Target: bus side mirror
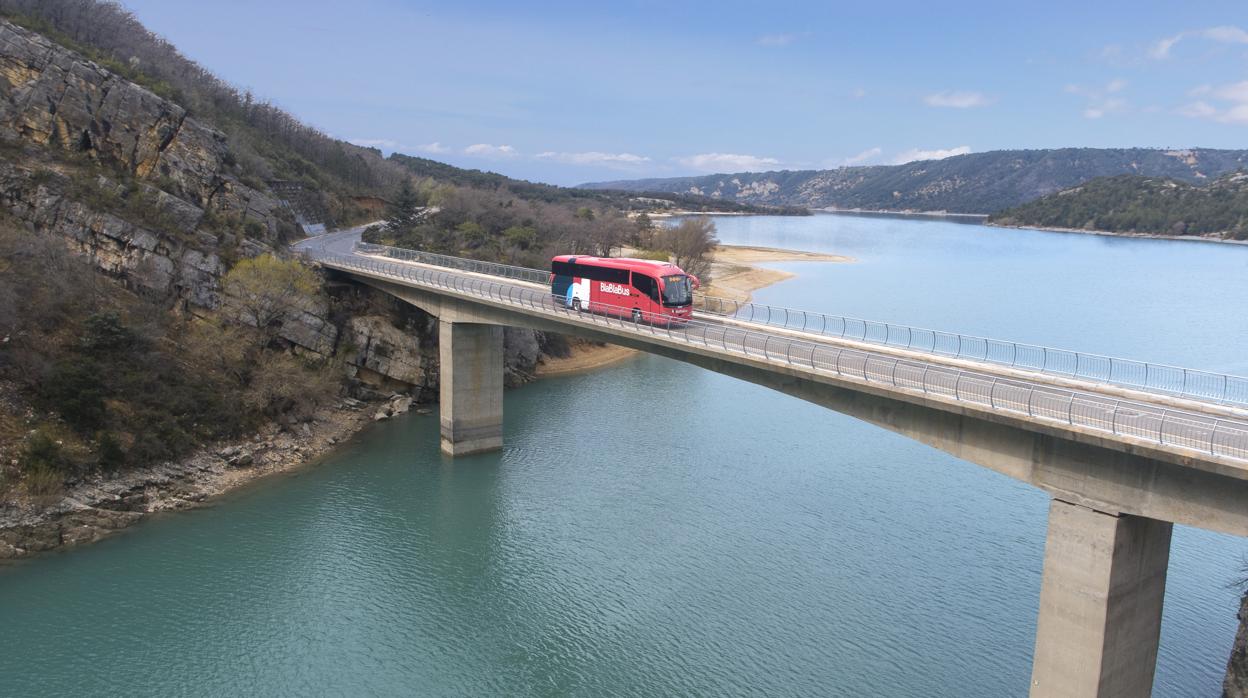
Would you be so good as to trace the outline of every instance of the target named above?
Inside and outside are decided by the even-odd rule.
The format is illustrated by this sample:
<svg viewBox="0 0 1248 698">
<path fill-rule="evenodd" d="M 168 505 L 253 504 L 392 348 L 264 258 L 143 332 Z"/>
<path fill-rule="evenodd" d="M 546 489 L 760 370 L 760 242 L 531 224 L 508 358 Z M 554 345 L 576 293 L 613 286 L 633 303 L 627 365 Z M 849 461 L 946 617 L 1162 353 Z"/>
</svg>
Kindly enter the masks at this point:
<svg viewBox="0 0 1248 698">
<path fill-rule="evenodd" d="M 695 276 L 690 274 L 689 277 L 692 282 L 692 288 L 696 290 L 696 289 L 700 288 L 700 280 Z"/>
</svg>

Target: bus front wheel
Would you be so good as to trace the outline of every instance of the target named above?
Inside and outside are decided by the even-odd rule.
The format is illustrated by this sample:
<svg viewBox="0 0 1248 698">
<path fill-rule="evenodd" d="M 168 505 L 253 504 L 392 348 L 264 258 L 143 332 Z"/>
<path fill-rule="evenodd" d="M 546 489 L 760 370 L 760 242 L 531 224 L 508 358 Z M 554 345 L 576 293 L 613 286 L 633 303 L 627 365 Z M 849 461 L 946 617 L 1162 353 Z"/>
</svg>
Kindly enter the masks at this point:
<svg viewBox="0 0 1248 698">
<path fill-rule="evenodd" d="M 642 312 L 637 308 L 632 309 L 632 321 L 636 324 L 641 322 L 642 316 Z"/>
<path fill-rule="evenodd" d="M 572 306 L 574 310 L 578 313 L 582 311 L 582 306 L 580 298 L 574 298 L 572 302 Z"/>
</svg>

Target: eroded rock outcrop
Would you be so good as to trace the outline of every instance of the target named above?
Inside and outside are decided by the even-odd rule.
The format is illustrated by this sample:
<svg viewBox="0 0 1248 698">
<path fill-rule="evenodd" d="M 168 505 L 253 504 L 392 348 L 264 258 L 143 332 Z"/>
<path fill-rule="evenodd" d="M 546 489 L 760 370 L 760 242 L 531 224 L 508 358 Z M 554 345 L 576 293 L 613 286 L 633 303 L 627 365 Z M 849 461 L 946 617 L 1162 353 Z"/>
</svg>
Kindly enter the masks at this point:
<svg viewBox="0 0 1248 698">
<path fill-rule="evenodd" d="M 273 198 L 241 183 L 230 171 L 226 136 L 189 116 L 184 108 L 123 78 L 37 34 L 0 19 L 0 137 L 10 140 L 19 139 L 53 148 L 82 153 L 143 179 L 161 182 L 172 187 L 171 193 L 198 207 L 241 216 L 264 225 L 268 242 L 274 242 L 278 226 L 274 215 L 277 203 Z"/>
<path fill-rule="evenodd" d="M 176 302 L 192 313 L 219 308 L 223 301 L 222 279 L 230 259 L 272 253 L 277 245 L 276 199 L 240 182 L 234 173 L 225 135 L 189 116 L 184 108 L 39 35 L 0 19 L 0 143 L 11 155 L 0 160 L 0 206 L 32 230 L 59 237 L 103 271 L 135 291 Z M 326 299 L 306 302 L 289 315 L 278 333 L 301 351 L 341 358 L 352 376 L 375 390 L 410 393 L 422 401 L 434 400 L 437 393 L 437 322 L 417 309 L 357 288 Z M 533 331 L 507 330 L 507 382 L 512 385 L 530 380 L 541 350 Z M 247 237 L 203 227 L 209 214 L 249 221 Z M 98 173 L 91 160 L 106 166 Z"/>
<path fill-rule="evenodd" d="M 95 210 L 68 197 L 68 178 L 48 170 L 22 166 L 9 162 L 0 162 L 0 206 L 35 230 L 64 238 L 73 250 L 91 259 L 98 268 L 136 290 L 158 296 L 180 298 L 200 307 L 211 308 L 219 305 L 220 279 L 224 269 L 213 240 L 207 245 L 197 246 L 161 231 L 150 230 L 111 213 Z M 203 211 L 172 196 L 154 197 L 153 202 L 176 220 L 194 221 Z M 101 177 L 100 187 L 104 189 L 114 185 Z"/>
</svg>

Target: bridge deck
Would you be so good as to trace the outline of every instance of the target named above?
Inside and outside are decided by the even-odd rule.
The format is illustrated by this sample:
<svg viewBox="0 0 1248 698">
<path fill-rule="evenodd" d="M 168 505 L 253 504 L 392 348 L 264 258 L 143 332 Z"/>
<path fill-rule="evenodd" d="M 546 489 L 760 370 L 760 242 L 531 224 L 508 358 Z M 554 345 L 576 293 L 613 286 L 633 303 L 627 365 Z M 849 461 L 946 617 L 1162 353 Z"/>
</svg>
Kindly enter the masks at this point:
<svg viewBox="0 0 1248 698">
<path fill-rule="evenodd" d="M 323 266 L 485 304 L 524 315 L 548 318 L 575 333 L 577 326 L 621 332 L 633 341 L 693 346 L 704 354 L 708 352 L 770 365 L 786 372 L 812 373 L 945 401 L 1012 415 L 1040 424 L 1057 424 L 1092 431 L 1124 446 L 1147 445 L 1180 455 L 1197 467 L 1241 479 L 1248 479 L 1248 408 L 1194 395 L 1180 395 L 972 359 L 771 325 L 722 314 L 699 311 L 688 325 L 668 327 L 606 315 L 573 312 L 553 300 L 540 277 L 547 272 L 497 265 L 508 277 L 356 251 L 358 229 L 304 241 L 299 248 Z M 470 263 L 461 259 L 447 264 Z"/>
</svg>

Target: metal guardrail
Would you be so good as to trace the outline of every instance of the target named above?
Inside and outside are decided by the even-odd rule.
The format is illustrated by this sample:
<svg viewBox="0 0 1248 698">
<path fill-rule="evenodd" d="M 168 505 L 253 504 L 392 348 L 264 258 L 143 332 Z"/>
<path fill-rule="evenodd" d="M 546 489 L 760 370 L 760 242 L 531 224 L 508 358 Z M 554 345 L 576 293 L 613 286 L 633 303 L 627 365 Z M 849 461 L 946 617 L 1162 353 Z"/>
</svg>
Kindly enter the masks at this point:
<svg viewBox="0 0 1248 698">
<path fill-rule="evenodd" d="M 1214 417 L 1193 412 L 1074 391 L 852 348 L 841 347 L 744 329 L 737 325 L 692 320 L 684 323 L 663 325 L 667 316 L 633 315 L 633 308 L 593 304 L 587 312 L 575 311 L 540 290 L 364 256 L 318 252 L 310 255 L 324 265 L 348 271 L 357 271 L 528 309 L 591 325 L 606 325 L 627 331 L 752 358 L 778 366 L 788 366 L 868 384 L 882 384 L 907 393 L 929 395 L 1034 419 L 1134 438 L 1146 442 L 1248 462 L 1248 422 Z"/>
<path fill-rule="evenodd" d="M 1101 382 L 1150 391 L 1215 401 L 1230 405 L 1248 406 L 1248 378 L 1166 365 L 920 328 L 711 297 L 696 298 L 698 310 L 758 324 L 916 351 L 953 358 L 973 360 L 1061 376 Z"/>
<path fill-rule="evenodd" d="M 384 256 L 396 259 L 449 268 L 546 285 L 550 283 L 550 272 L 529 268 L 457 257 L 363 242 L 357 242 L 355 246 L 356 251 L 363 254 Z"/>
<path fill-rule="evenodd" d="M 978 361 L 1059 376 L 1100 382 L 1153 392 L 1212 401 L 1234 406 L 1248 406 L 1248 377 L 1243 377 L 1041 346 L 939 331 L 695 294 L 695 309 L 749 323 L 910 350 L 945 357 Z M 542 284 L 549 283 L 549 271 L 485 262 L 361 242 L 355 246 L 358 252 Z"/>
</svg>

